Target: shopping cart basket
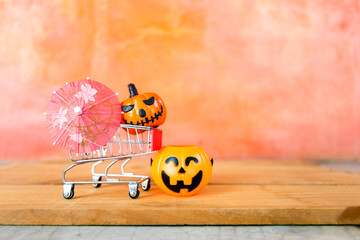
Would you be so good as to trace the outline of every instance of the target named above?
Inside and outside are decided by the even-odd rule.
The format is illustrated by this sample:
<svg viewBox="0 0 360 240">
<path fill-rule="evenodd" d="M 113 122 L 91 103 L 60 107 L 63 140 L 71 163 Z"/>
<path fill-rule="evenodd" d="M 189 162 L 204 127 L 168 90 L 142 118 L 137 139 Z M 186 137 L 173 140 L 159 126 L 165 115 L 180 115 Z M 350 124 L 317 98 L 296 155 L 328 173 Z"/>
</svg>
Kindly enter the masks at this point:
<svg viewBox="0 0 360 240">
<path fill-rule="evenodd" d="M 74 163 L 63 171 L 63 197 L 70 200 L 74 195 L 74 188 L 75 184 L 92 184 L 96 188 L 100 187 L 102 183 L 127 183 L 129 187 L 129 196 L 135 200 L 141 192 L 137 189 L 141 183 L 142 190 L 146 191 L 150 189 L 150 177 L 127 172 L 124 171 L 125 165 L 134 157 L 153 153 L 161 148 L 162 134 L 161 130 L 155 129 L 150 127 L 131 125 L 121 124 L 114 138 L 108 142 L 105 146 L 93 152 L 82 154 L 75 154 L 69 151 L 70 158 Z M 92 181 L 66 181 L 66 173 L 71 169 L 79 165 L 87 164 L 91 162 L 92 166 L 91 171 Z M 121 161 L 121 173 L 117 174 L 109 173 L 109 169 L 116 163 Z M 96 172 L 96 166 L 106 161 L 110 161 L 103 172 Z"/>
</svg>

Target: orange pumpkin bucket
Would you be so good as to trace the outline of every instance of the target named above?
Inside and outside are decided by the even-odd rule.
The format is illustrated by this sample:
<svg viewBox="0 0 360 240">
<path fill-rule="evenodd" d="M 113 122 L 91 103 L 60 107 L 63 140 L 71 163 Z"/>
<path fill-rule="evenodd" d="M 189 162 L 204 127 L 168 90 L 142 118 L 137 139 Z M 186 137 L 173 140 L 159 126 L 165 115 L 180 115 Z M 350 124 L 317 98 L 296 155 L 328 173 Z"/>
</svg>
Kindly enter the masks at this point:
<svg viewBox="0 0 360 240">
<path fill-rule="evenodd" d="M 170 195 L 179 197 L 192 196 L 200 192 L 209 182 L 212 175 L 212 171 L 213 159 L 210 159 L 206 152 L 199 146 L 192 145 L 194 146 L 165 146 L 156 154 L 153 160 L 151 160 L 151 169 L 152 177 L 158 187 L 166 193 Z"/>
</svg>

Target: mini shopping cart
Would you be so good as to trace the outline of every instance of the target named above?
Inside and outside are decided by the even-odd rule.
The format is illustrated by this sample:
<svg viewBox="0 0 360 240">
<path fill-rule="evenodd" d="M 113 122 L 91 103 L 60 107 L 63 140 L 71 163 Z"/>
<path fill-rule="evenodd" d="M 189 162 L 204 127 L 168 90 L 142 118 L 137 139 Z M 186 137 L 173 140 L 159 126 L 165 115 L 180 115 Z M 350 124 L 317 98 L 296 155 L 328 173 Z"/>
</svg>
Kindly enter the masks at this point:
<svg viewBox="0 0 360 240">
<path fill-rule="evenodd" d="M 75 154 L 70 151 L 70 158 L 74 163 L 63 171 L 63 195 L 65 199 L 71 199 L 74 195 L 74 188 L 75 184 L 92 184 L 96 189 L 104 183 L 114 184 L 127 183 L 129 187 L 129 194 L 130 198 L 135 199 L 140 195 L 139 184 L 144 191 L 150 190 L 150 176 L 136 175 L 133 173 L 123 171 L 125 166 L 133 157 L 154 153 L 161 148 L 162 134 L 161 130 L 143 126 L 121 124 L 117 131 L 116 136 L 103 147 L 93 152 L 80 154 Z M 66 176 L 67 172 L 75 167 L 84 164 L 92 164 L 91 173 L 92 181 L 67 181 Z M 108 173 L 110 168 L 120 161 L 122 162 L 121 167 L 121 174 Z M 108 160 L 108 164 L 103 172 L 96 172 L 96 166 Z"/>
</svg>

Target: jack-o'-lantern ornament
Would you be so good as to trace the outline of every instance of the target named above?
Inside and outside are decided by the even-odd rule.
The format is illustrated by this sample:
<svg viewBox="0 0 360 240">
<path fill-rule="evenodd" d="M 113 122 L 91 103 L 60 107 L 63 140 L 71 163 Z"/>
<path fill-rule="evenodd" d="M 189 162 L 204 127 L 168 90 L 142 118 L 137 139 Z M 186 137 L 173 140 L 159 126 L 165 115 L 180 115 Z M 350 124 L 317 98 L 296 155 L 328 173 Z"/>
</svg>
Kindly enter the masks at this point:
<svg viewBox="0 0 360 240">
<path fill-rule="evenodd" d="M 138 94 L 137 90 L 134 84 L 129 84 L 128 86 L 130 94 L 130 97 L 121 103 L 123 115 L 122 119 L 122 123 L 134 125 L 155 127 L 156 128 L 164 122 L 166 118 L 166 109 L 162 99 L 155 93 L 150 93 Z"/>
<path fill-rule="evenodd" d="M 209 182 L 212 174 L 212 169 L 213 161 L 200 146 L 165 146 L 156 154 L 153 160 L 151 160 L 151 167 L 152 177 L 158 187 L 168 194 L 174 196 L 181 197 L 194 195 L 201 191 Z"/>
</svg>

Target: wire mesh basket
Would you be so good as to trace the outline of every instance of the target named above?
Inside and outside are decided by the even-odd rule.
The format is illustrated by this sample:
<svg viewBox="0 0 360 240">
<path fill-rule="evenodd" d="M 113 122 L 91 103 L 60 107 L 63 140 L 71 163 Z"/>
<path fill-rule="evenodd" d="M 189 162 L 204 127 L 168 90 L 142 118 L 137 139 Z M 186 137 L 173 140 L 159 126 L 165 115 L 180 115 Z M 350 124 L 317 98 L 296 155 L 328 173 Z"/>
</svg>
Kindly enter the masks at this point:
<svg viewBox="0 0 360 240">
<path fill-rule="evenodd" d="M 142 189 L 146 191 L 150 189 L 150 176 L 136 175 L 133 173 L 124 171 L 125 166 L 133 157 L 145 155 L 153 153 L 160 149 L 162 145 L 162 131 L 160 130 L 149 127 L 133 125 L 121 124 L 115 136 L 106 145 L 95 151 L 87 153 L 77 154 L 69 152 L 70 158 L 74 163 L 63 171 L 63 197 L 70 200 L 74 195 L 74 188 L 75 184 L 92 184 L 95 188 L 100 187 L 102 183 L 127 183 L 129 186 L 129 196 L 134 199 L 138 197 L 140 193 L 137 187 L 141 184 Z M 88 163 L 92 163 L 91 171 L 92 181 L 66 181 L 66 173 L 71 169 L 79 165 L 87 164 Z M 110 174 L 109 169 L 115 164 L 121 161 L 121 173 L 115 174 L 114 173 Z M 102 172 L 96 172 L 96 166 L 104 162 L 109 162 L 104 171 Z"/>
</svg>

